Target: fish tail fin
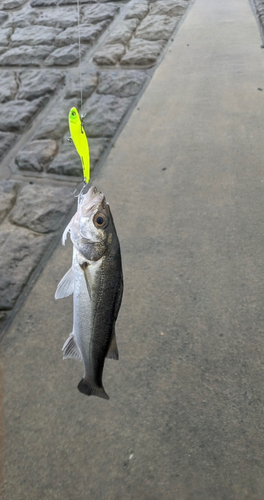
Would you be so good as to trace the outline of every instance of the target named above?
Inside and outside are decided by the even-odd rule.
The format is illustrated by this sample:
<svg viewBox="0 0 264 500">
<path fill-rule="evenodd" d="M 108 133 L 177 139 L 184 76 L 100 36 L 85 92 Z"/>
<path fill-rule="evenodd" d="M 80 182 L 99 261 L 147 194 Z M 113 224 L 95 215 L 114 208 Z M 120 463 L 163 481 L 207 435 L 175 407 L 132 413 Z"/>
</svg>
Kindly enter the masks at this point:
<svg viewBox="0 0 264 500">
<path fill-rule="evenodd" d="M 104 388 L 102 387 L 95 388 L 90 385 L 83 377 L 78 385 L 78 388 L 80 392 L 88 396 L 93 395 L 100 397 L 104 399 L 109 399 L 109 397 L 104 390 Z"/>
</svg>

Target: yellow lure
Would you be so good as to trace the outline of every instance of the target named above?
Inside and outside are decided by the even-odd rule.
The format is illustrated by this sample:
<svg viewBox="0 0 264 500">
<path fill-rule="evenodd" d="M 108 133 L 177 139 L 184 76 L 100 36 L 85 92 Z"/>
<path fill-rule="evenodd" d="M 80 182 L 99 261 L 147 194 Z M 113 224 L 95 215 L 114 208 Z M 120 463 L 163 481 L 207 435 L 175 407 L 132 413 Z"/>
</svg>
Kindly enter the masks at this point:
<svg viewBox="0 0 264 500">
<path fill-rule="evenodd" d="M 77 110 L 74 106 L 69 113 L 69 126 L 72 140 L 81 159 L 83 170 L 83 174 L 85 182 L 89 184 L 90 176 L 90 158 L 88 141 L 86 135 L 85 131 L 82 124 L 81 119 Z"/>
</svg>

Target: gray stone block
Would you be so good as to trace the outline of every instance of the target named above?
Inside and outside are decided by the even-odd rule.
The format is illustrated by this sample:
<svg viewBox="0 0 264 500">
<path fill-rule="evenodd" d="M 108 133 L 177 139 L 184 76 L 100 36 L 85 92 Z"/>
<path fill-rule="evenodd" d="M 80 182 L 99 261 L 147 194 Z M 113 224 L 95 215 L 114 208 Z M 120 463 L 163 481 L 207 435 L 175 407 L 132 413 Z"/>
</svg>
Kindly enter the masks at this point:
<svg viewBox="0 0 264 500">
<path fill-rule="evenodd" d="M 85 25 L 80 25 L 80 31 L 77 26 L 75 27 L 68 28 L 59 35 L 56 40 L 56 45 L 61 47 L 61 46 L 78 43 L 79 41 L 79 31 L 80 33 L 80 42 L 92 46 L 97 39 L 104 30 L 108 24 L 107 20 L 97 24 Z"/>
<path fill-rule="evenodd" d="M 74 176 L 82 178 L 83 176 L 82 166 L 80 158 L 75 148 L 74 144 L 70 144 L 67 140 L 66 136 L 61 148 L 60 152 L 49 166 L 47 172 L 50 173 L 63 175 L 70 176 Z M 108 139 L 101 138 L 93 139 L 89 138 L 90 162 L 90 167 L 92 171 L 99 160 L 105 149 L 109 143 Z"/>
<path fill-rule="evenodd" d="M 88 138 L 90 157 L 90 166 L 92 171 L 95 164 L 100 158 L 108 144 L 109 144 L 109 140 L 105 138 L 92 138 L 87 136 Z M 76 153 L 78 157 L 79 162 L 80 160 L 75 148 L 74 144 L 70 143 L 67 139 L 67 134 L 64 138 L 61 149 L 61 153 L 70 154 L 73 150 L 76 156 Z"/>
<path fill-rule="evenodd" d="M 74 0 L 58 0 L 58 4 L 59 6 L 72 5 L 76 5 L 76 1 L 75 3 Z M 79 4 L 83 3 L 87 3 L 88 2 L 84 2 L 80 0 L 79 0 Z"/>
<path fill-rule="evenodd" d="M 47 139 L 45 140 L 36 140 L 29 143 L 19 152 L 15 160 L 20 170 L 35 171 L 43 171 L 51 162 L 57 153 L 58 149 L 57 142 L 51 139 Z"/>
<path fill-rule="evenodd" d="M 133 98 L 120 98 L 110 95 L 102 95 L 94 94 L 84 105 L 83 109 L 86 114 L 84 122 L 84 127 L 88 138 L 89 137 L 112 137 L 115 133 L 123 117 L 129 108 L 133 101 Z"/>
<path fill-rule="evenodd" d="M 46 7 L 57 6 L 57 0 L 32 0 L 30 4 L 32 8 L 33 7 Z"/>
<path fill-rule="evenodd" d="M 45 71 L 33 70 L 27 70 L 25 69 L 19 73 L 19 78 L 21 82 L 19 88 L 17 98 L 31 100 L 51 93 L 55 91 L 60 84 L 64 81 L 65 75 L 62 71 L 54 70 L 49 70 L 45 69 Z"/>
<path fill-rule="evenodd" d="M 23 100 L 10 101 L 1 105 L 0 122 L 0 131 L 7 132 L 24 132 L 25 128 L 34 117 L 36 113 L 40 111 L 45 102 L 45 98 L 41 98 L 30 102 Z"/>
<path fill-rule="evenodd" d="M 42 235 L 34 233 L 24 228 L 19 228 L 7 223 L 0 227 L 0 245 L 1 249 L 0 258 L 0 266 L 1 270 L 0 281 L 0 310 L 9 310 L 13 307 L 29 278 L 45 251 L 52 238 L 52 235 Z"/>
<path fill-rule="evenodd" d="M 62 7 L 58 8 L 48 8 L 43 10 L 42 12 L 38 13 L 37 17 L 33 20 L 33 24 L 42 25 L 64 29 L 74 26 L 78 23 L 78 14 L 76 8 L 70 7 L 66 8 Z"/>
<path fill-rule="evenodd" d="M 17 139 L 18 136 L 16 134 L 12 133 L 10 133 L 0 132 L 0 160 L 6 155 L 11 148 Z"/>
<path fill-rule="evenodd" d="M 76 44 L 71 45 L 54 50 L 45 60 L 45 65 L 49 66 L 56 65 L 63 66 L 67 66 L 74 63 L 79 60 L 79 46 L 76 42 Z M 83 56 L 84 55 L 86 51 L 85 47 L 82 46 L 80 50 L 81 52 L 81 56 Z"/>
<path fill-rule="evenodd" d="M 48 56 L 53 49 L 53 47 L 51 46 L 38 45 L 33 47 L 29 46 L 22 46 L 14 48 L 7 50 L 4 54 L 0 55 L 0 66 L 6 65 L 11 66 L 40 66 L 42 61 Z"/>
<path fill-rule="evenodd" d="M 73 192 L 73 188 L 57 187 L 44 185 L 30 184 L 23 187 L 18 195 L 17 201 L 9 216 L 11 221 L 17 225 L 22 226 L 40 233 L 46 233 L 55 231 L 60 228 L 61 220 L 70 209 L 74 202 Z"/>
<path fill-rule="evenodd" d="M 0 11 L 0 24 L 1 24 L 8 18 L 8 14 L 6 12 Z"/>
<path fill-rule="evenodd" d="M 76 6 L 76 0 L 58 0 L 58 4 L 59 6 L 64 5 L 72 5 Z M 102 0 L 79 0 L 79 4 L 89 4 L 94 3 L 92 4 L 104 3 Z M 106 0 L 104 1 L 108 2 L 111 0 Z M 118 1 L 123 1 L 121 0 L 115 0 Z"/>
<path fill-rule="evenodd" d="M 7 46 L 9 43 L 10 37 L 12 33 L 12 28 L 10 27 L 8 28 L 1 28 L 0 33 L 0 46 Z"/>
<path fill-rule="evenodd" d="M 80 83 L 80 76 L 79 69 L 70 73 L 67 73 L 66 86 L 66 95 L 65 93 L 66 98 L 71 98 L 76 97 L 80 98 L 81 85 L 82 85 L 82 93 L 83 99 L 87 99 L 92 94 L 96 87 L 98 83 L 98 76 L 97 71 L 91 70 L 81 70 L 81 84 Z"/>
<path fill-rule="evenodd" d="M 105 45 L 102 49 L 97 51 L 96 55 L 94 56 L 93 61 L 102 66 L 107 65 L 115 65 L 122 57 L 125 53 L 125 49 L 123 45 L 121 44 L 114 44 L 112 45 Z"/>
<path fill-rule="evenodd" d="M 255 5 L 257 14 L 260 16 L 264 15 L 264 1 L 262 0 L 257 0 L 259 1 L 255 1 Z"/>
<path fill-rule="evenodd" d="M 43 26 L 40 29 L 39 26 L 29 26 L 31 27 L 20 28 L 16 28 L 14 32 L 11 37 L 11 43 L 13 47 L 24 45 L 53 45 L 57 36 L 61 33 L 61 29 L 51 27 Z"/>
<path fill-rule="evenodd" d="M 129 19 L 131 20 L 124 21 L 118 25 L 118 27 L 113 30 L 110 34 L 106 41 L 107 44 L 121 44 L 125 45 L 128 43 L 137 27 L 139 24 L 139 20 L 137 19 Z"/>
<path fill-rule="evenodd" d="M 78 107 L 79 101 L 77 98 L 70 100 L 61 100 L 57 102 L 57 108 L 55 113 L 51 120 L 45 119 L 38 128 L 34 134 L 33 137 L 34 140 L 39 139 L 45 139 L 49 138 L 51 139 L 58 140 L 62 138 L 69 129 L 68 122 L 68 118 L 69 112 L 72 107 Z"/>
<path fill-rule="evenodd" d="M 172 17 L 163 15 L 149 16 L 144 19 L 139 27 L 136 32 L 135 37 L 151 41 L 168 40 L 170 37 L 172 32 L 175 28 L 181 17 Z"/>
<path fill-rule="evenodd" d="M 107 19 L 112 20 L 119 11 L 119 7 L 112 3 L 108 3 L 110 4 L 106 4 L 102 5 L 102 4 L 89 5 L 82 7 L 81 11 L 82 15 L 82 23 L 96 23 L 107 20 Z"/>
<path fill-rule="evenodd" d="M 73 145 L 71 151 L 61 151 L 52 162 L 47 169 L 47 173 L 53 174 L 71 176 L 82 178 L 82 166 L 80 158 Z"/>
<path fill-rule="evenodd" d="M 96 164 L 100 159 L 106 148 L 109 144 L 109 140 L 104 138 L 89 138 L 90 159 L 91 166 L 91 170 L 93 170 Z"/>
<path fill-rule="evenodd" d="M 26 10 L 24 8 L 22 12 L 16 12 L 11 15 L 10 15 L 8 20 L 5 24 L 5 27 L 10 27 L 15 28 L 19 27 L 21 28 L 32 25 L 39 15 L 39 12 L 35 10 L 30 9 Z"/>
<path fill-rule="evenodd" d="M 129 48 L 125 55 L 122 59 L 120 64 L 123 66 L 137 66 L 150 67 L 156 64 L 157 60 L 163 49 L 164 45 L 163 41 L 156 42 L 141 40 L 143 39 L 133 39 L 130 44 Z"/>
<path fill-rule="evenodd" d="M 3 2 L 2 1 L 1 8 L 4 10 L 12 10 L 20 7 L 25 4 L 27 0 L 7 0 Z"/>
<path fill-rule="evenodd" d="M 3 103 L 7 101 L 11 100 L 15 98 L 18 86 L 15 72 L 14 71 L 10 71 L 6 71 L 0 72 L 0 102 Z"/>
<path fill-rule="evenodd" d="M 76 0 L 58 0 L 58 4 L 59 6 L 64 5 L 72 5 L 76 6 Z M 84 4 L 99 3 L 96 0 L 79 0 L 79 4 Z"/>
<path fill-rule="evenodd" d="M 0 182 L 0 223 L 4 220 L 6 216 L 10 211 L 15 203 L 18 186 L 18 182 L 17 182 L 13 180 L 3 180 L 1 181 Z"/>
<path fill-rule="evenodd" d="M 127 97 L 137 95 L 147 78 L 146 74 L 140 71 L 133 70 L 125 71 L 126 70 L 121 71 L 115 70 L 117 71 L 107 71 L 99 73 L 99 82 L 97 90 L 98 94 L 110 94 L 114 95 L 118 97 Z"/>
<path fill-rule="evenodd" d="M 148 14 L 149 6 L 148 8 L 148 3 L 146 0 L 138 1 L 138 2 L 131 6 L 126 15 L 125 18 L 126 19 L 136 18 L 140 20 L 140 21 Z"/>
<path fill-rule="evenodd" d="M 179 16 L 183 15 L 185 11 L 189 4 L 189 2 L 184 0 L 158 0 L 158 1 L 150 6 L 150 15 L 162 15 L 175 16 Z"/>
</svg>

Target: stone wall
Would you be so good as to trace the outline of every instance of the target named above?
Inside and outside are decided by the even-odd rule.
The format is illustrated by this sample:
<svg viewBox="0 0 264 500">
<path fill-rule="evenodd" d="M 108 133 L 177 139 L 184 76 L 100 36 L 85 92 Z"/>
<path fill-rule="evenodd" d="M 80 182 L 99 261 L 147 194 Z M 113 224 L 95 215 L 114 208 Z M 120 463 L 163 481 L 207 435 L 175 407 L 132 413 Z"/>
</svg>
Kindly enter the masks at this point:
<svg viewBox="0 0 264 500">
<path fill-rule="evenodd" d="M 264 37 L 264 0 L 253 0 L 255 11 L 260 23 L 261 28 L 263 37 Z"/>
<path fill-rule="evenodd" d="M 147 85 L 164 52 L 189 4 L 188 0 L 79 1 L 79 27 L 76 0 L 6 0 L 0 4 L 0 99 L 1 106 L 0 121 L 0 217 L 1 265 L 0 288 L 0 319 L 4 319 L 12 309 L 33 272 L 61 227 L 64 220 L 75 201 L 73 194 L 75 186 L 82 177 L 81 163 L 73 145 L 69 143 L 68 115 L 71 107 L 75 106 L 85 114 L 84 125 L 89 140 L 92 171 L 111 148 L 126 118 L 136 104 L 140 94 Z"/>
</svg>

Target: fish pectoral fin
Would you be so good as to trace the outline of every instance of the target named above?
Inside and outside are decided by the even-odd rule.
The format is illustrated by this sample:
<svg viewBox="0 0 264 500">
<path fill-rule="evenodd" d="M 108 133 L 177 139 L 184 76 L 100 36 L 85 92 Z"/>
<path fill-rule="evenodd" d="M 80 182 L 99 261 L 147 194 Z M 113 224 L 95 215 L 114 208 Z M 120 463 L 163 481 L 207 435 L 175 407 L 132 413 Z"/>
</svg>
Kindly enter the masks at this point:
<svg viewBox="0 0 264 500">
<path fill-rule="evenodd" d="M 78 388 L 80 392 L 88 396 L 92 395 L 97 396 L 104 399 L 109 399 L 109 397 L 106 393 L 103 387 L 94 387 L 88 382 L 87 382 L 83 377 L 78 385 Z"/>
<path fill-rule="evenodd" d="M 63 233 L 62 238 L 62 245 L 66 246 L 65 245 L 67 238 L 68 232 L 70 232 L 71 225 L 73 220 L 73 216 L 72 218 L 66 227 Z"/>
<path fill-rule="evenodd" d="M 75 359 L 81 362 L 82 362 L 82 359 L 81 354 L 78 347 L 75 342 L 73 333 L 72 332 L 64 344 L 62 349 L 63 353 L 63 359 Z"/>
<path fill-rule="evenodd" d="M 112 337 L 108 352 L 106 357 L 110 359 L 113 359 L 118 360 L 119 358 L 119 354 L 116 341 L 115 331 L 114 330 Z"/>
<path fill-rule="evenodd" d="M 71 267 L 66 274 L 63 277 L 59 283 L 55 294 L 55 299 L 58 299 L 66 297 L 72 294 L 74 290 L 74 275 L 73 270 Z"/>
<path fill-rule="evenodd" d="M 84 274 L 84 276 L 88 292 L 88 293 L 91 300 L 92 294 L 92 290 L 91 277 L 89 271 L 89 265 L 86 261 L 81 264 L 79 264 Z"/>
</svg>

